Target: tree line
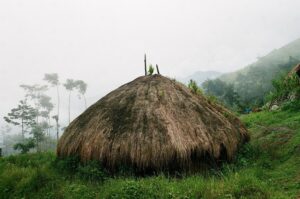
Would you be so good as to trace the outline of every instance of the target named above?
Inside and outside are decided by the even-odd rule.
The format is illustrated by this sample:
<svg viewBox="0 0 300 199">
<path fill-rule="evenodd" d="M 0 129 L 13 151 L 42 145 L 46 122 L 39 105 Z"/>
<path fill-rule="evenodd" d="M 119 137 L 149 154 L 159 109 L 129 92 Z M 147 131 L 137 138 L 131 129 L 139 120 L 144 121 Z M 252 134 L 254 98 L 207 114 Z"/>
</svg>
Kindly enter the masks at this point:
<svg viewBox="0 0 300 199">
<path fill-rule="evenodd" d="M 58 141 L 61 129 L 60 111 L 61 97 L 61 87 L 63 87 L 68 94 L 68 121 L 70 124 L 71 118 L 71 97 L 73 92 L 77 92 L 79 97 L 84 99 L 84 105 L 87 109 L 87 103 L 85 95 L 87 90 L 87 84 L 82 80 L 67 79 L 65 82 L 61 82 L 57 73 L 53 73 L 49 74 L 45 74 L 43 80 L 45 84 L 41 85 L 37 84 L 30 85 L 26 84 L 19 85 L 25 92 L 24 98 L 20 100 L 16 107 L 11 109 L 3 119 L 9 124 L 18 127 L 21 132 L 21 141 L 15 144 L 14 149 L 19 150 L 24 154 L 34 147 L 37 151 L 46 150 L 51 148 L 50 144 Z M 52 89 L 56 89 L 56 96 L 49 96 L 46 92 Z M 56 140 L 51 135 L 54 129 L 56 134 Z M 52 101 L 54 97 L 55 103 L 53 101 Z"/>
</svg>

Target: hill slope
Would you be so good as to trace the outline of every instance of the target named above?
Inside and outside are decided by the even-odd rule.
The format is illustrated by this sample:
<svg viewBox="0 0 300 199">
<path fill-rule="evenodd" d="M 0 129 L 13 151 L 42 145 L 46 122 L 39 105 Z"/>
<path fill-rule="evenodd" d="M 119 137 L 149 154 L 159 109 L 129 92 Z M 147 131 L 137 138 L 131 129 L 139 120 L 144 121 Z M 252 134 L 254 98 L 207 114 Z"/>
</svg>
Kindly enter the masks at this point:
<svg viewBox="0 0 300 199">
<path fill-rule="evenodd" d="M 219 78 L 220 79 L 226 82 L 232 83 L 236 81 L 238 77 L 239 74 L 242 74 L 247 75 L 252 69 L 257 67 L 264 68 L 264 70 L 267 70 L 273 68 L 271 71 L 275 71 L 280 72 L 280 65 L 284 65 L 287 63 L 296 61 L 298 63 L 300 59 L 300 38 L 296 40 L 282 47 L 283 48 L 276 49 L 264 56 L 259 58 L 258 59 L 255 63 L 251 64 L 240 70 L 234 72 L 221 75 Z M 287 68 L 292 69 L 292 65 Z"/>
<path fill-rule="evenodd" d="M 264 102 L 264 97 L 273 89 L 272 84 L 272 80 L 280 75 L 289 71 L 297 64 L 300 62 L 300 38 L 283 47 L 277 50 L 273 50 L 272 52 L 265 56 L 260 58 L 254 63 L 238 71 L 220 76 L 218 80 L 224 82 L 228 84 L 233 84 L 235 91 L 239 97 L 240 104 L 246 107 L 249 106 L 261 106 Z M 210 85 L 217 84 L 216 80 L 213 80 Z M 214 91 L 208 89 L 207 93 L 215 93 Z M 205 85 L 202 86 L 205 88 Z M 218 85 L 222 85 L 222 83 Z"/>
</svg>

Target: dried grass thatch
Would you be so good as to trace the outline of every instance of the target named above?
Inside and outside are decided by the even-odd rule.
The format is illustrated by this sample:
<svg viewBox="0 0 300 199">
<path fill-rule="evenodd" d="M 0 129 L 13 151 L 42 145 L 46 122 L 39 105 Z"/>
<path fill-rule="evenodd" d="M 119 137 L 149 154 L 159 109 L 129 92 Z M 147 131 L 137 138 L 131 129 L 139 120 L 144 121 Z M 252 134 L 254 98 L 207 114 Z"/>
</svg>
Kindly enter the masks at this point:
<svg viewBox="0 0 300 199">
<path fill-rule="evenodd" d="M 208 162 L 216 162 L 220 160 L 231 160 L 241 144 L 250 139 L 245 128 L 238 118 L 222 107 L 211 102 L 204 97 L 193 93 L 184 85 L 159 75 L 140 77 L 133 81 L 120 87 L 107 95 L 90 107 L 70 124 L 59 141 L 57 150 L 58 156 L 63 157 L 74 155 L 78 155 L 82 161 L 99 160 L 109 169 L 113 170 L 121 165 L 131 166 L 140 171 L 155 171 L 181 169 L 190 171 L 199 169 Z"/>
</svg>

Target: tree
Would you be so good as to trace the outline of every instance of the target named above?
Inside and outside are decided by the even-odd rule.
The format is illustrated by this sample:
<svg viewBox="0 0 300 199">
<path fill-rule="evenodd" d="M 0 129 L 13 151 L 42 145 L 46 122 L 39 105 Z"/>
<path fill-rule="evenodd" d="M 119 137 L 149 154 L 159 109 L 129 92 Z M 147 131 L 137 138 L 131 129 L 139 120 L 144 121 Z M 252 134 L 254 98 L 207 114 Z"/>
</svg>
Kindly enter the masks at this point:
<svg viewBox="0 0 300 199">
<path fill-rule="evenodd" d="M 13 108 L 9 114 L 3 118 L 8 123 L 12 124 L 16 126 L 21 126 L 22 132 L 21 130 L 22 136 L 23 141 L 25 137 L 25 135 L 24 135 L 26 130 L 36 124 L 35 117 L 36 119 L 37 112 L 34 108 L 27 104 L 26 100 L 21 100 L 17 108 Z"/>
<path fill-rule="evenodd" d="M 40 105 L 39 100 L 41 96 L 42 96 L 44 92 L 48 90 L 48 87 L 45 85 L 40 85 L 36 84 L 32 85 L 23 85 L 25 84 L 19 86 L 24 89 L 26 93 L 25 96 L 26 98 L 30 98 L 34 103 L 36 111 L 37 110 L 36 121 L 38 124 L 39 116 Z"/>
<path fill-rule="evenodd" d="M 7 134 L 9 134 L 10 133 L 12 129 L 9 125 L 4 125 L 6 126 L 1 126 L 0 131 L 2 135 L 3 146 L 2 151 L 2 155 L 6 155 L 7 153 L 7 142 L 6 144 L 7 140 L 6 138 Z"/>
<path fill-rule="evenodd" d="M 206 80 L 202 85 L 204 90 L 206 94 L 210 96 L 214 96 L 225 105 L 228 107 L 236 109 L 241 107 L 240 106 L 239 96 L 237 93 L 234 88 L 234 85 L 220 80 L 221 79 L 217 79 L 213 80 Z"/>
<path fill-rule="evenodd" d="M 57 138 L 57 142 L 59 138 L 59 127 L 60 105 L 60 101 L 59 84 L 60 86 L 59 78 L 57 73 L 53 73 L 51 74 L 45 74 L 44 79 L 46 81 L 53 87 L 56 87 L 57 97 L 57 112 L 56 116 L 53 116 L 53 118 L 56 122 L 56 128 L 57 134 L 56 132 L 57 136 L 56 134 Z"/>
<path fill-rule="evenodd" d="M 76 87 L 80 95 L 82 95 L 84 99 L 85 105 L 85 110 L 87 107 L 87 103 L 85 95 L 87 89 L 87 85 L 84 81 L 80 80 L 76 80 L 78 81 L 75 81 Z"/>
<path fill-rule="evenodd" d="M 71 116 L 71 109 L 70 111 L 71 103 L 71 95 L 72 91 L 76 88 L 77 85 L 75 80 L 71 79 L 67 79 L 66 82 L 65 84 L 64 82 L 64 86 L 67 91 L 69 91 L 69 96 L 68 111 L 68 118 L 70 124 Z"/>
<path fill-rule="evenodd" d="M 38 152 L 39 151 L 41 150 L 40 147 L 41 147 L 40 144 L 45 138 L 44 131 L 42 130 L 46 127 L 43 127 L 43 123 L 41 124 L 35 125 L 32 129 L 30 133 L 33 135 L 33 138 L 36 144 L 36 148 Z"/>
<path fill-rule="evenodd" d="M 14 150 L 20 150 L 22 154 L 24 154 L 28 153 L 30 149 L 34 148 L 35 146 L 34 140 L 31 138 L 27 139 L 24 143 L 18 143 L 13 146 Z"/>
<path fill-rule="evenodd" d="M 46 128 L 47 130 L 48 136 L 50 135 L 50 131 L 51 125 L 50 123 L 51 119 L 50 114 L 54 107 L 54 106 L 51 101 L 51 97 L 50 97 L 46 95 L 41 95 L 39 101 L 39 103 L 41 108 L 40 115 L 45 119 L 46 125 L 43 125 L 45 130 Z"/>
</svg>

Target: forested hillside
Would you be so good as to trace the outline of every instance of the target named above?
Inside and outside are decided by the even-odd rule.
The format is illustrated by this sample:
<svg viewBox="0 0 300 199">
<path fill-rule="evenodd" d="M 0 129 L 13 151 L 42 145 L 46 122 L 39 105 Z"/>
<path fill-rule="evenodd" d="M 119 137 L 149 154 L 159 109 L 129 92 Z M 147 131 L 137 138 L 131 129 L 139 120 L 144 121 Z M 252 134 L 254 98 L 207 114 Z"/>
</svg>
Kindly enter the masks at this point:
<svg viewBox="0 0 300 199">
<path fill-rule="evenodd" d="M 204 90 L 209 94 L 216 96 L 227 105 L 231 107 L 239 107 L 241 108 L 261 106 L 265 101 L 265 96 L 273 89 L 272 82 L 273 79 L 290 71 L 294 66 L 300 62 L 300 39 L 299 39 L 279 49 L 273 51 L 267 55 L 259 58 L 256 62 L 236 72 L 222 75 L 217 80 L 209 80 L 203 83 Z"/>
</svg>

